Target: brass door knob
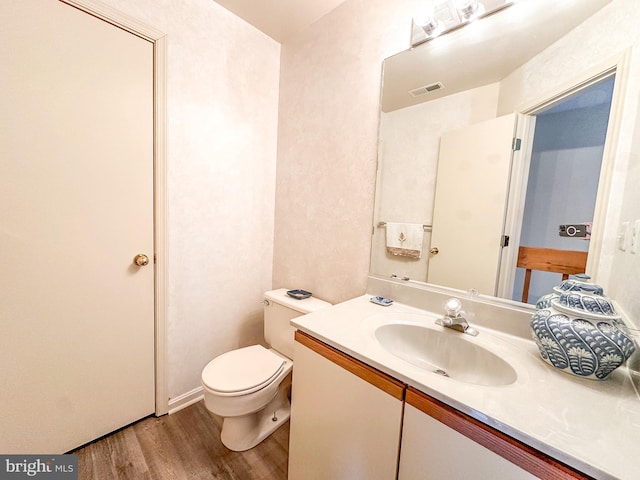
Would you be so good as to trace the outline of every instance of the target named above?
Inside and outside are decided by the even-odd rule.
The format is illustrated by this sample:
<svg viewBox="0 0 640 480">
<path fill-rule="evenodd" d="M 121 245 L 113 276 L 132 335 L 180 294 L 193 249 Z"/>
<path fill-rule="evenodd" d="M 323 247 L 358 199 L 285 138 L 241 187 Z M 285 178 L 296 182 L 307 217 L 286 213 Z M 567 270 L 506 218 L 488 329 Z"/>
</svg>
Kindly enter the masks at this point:
<svg viewBox="0 0 640 480">
<path fill-rule="evenodd" d="M 133 261 L 135 265 L 140 266 L 145 266 L 149 264 L 149 257 L 143 254 L 139 254 L 135 256 Z"/>
<path fill-rule="evenodd" d="M 429 254 L 437 255 L 439 253 L 439 249 L 436 247 L 432 247 L 434 248 L 430 248 L 429 252 L 431 253 Z"/>
</svg>

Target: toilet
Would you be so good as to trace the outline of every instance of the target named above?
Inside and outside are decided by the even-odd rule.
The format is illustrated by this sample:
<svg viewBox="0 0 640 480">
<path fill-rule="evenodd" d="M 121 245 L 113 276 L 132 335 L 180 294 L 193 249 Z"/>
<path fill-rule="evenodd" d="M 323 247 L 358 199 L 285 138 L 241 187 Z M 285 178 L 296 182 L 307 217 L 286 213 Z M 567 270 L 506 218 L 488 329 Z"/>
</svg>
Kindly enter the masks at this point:
<svg viewBox="0 0 640 480">
<path fill-rule="evenodd" d="M 265 292 L 264 309 L 264 331 L 265 341 L 272 348 L 266 348 L 261 345 L 254 345 L 227 352 L 215 358 L 205 366 L 202 372 L 201 381 L 204 391 L 205 404 L 208 410 L 222 418 L 221 441 L 229 450 L 240 451 L 251 449 L 272 433 L 290 417 L 290 403 L 289 398 L 295 330 L 289 323 L 292 318 L 331 306 L 330 304 L 314 297 L 298 299 L 289 296 L 286 288 Z"/>
</svg>

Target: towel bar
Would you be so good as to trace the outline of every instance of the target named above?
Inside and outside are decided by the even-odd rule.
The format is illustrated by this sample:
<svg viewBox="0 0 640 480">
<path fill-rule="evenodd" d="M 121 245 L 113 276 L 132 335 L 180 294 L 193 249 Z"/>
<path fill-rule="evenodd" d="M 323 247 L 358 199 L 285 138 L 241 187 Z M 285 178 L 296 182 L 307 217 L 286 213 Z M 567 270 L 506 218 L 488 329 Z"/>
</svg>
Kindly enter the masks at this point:
<svg viewBox="0 0 640 480">
<path fill-rule="evenodd" d="M 378 222 L 377 226 L 378 228 L 382 228 L 386 227 L 387 223 L 382 221 L 380 222 Z M 432 230 L 432 225 L 424 224 L 423 225 L 424 230 Z"/>
</svg>

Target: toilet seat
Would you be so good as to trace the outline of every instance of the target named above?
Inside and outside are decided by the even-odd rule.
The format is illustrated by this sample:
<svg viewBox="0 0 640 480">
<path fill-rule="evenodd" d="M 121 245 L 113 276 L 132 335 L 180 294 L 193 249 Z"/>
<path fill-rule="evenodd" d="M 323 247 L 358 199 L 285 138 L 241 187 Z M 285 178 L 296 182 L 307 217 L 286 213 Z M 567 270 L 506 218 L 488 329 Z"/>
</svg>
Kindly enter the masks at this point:
<svg viewBox="0 0 640 480">
<path fill-rule="evenodd" d="M 285 359 L 260 345 L 253 345 L 228 352 L 221 355 L 212 360 L 204 369 L 202 373 L 202 383 L 210 390 L 218 395 L 225 396 L 239 396 L 255 392 L 269 385 L 284 369 L 286 363 Z"/>
</svg>

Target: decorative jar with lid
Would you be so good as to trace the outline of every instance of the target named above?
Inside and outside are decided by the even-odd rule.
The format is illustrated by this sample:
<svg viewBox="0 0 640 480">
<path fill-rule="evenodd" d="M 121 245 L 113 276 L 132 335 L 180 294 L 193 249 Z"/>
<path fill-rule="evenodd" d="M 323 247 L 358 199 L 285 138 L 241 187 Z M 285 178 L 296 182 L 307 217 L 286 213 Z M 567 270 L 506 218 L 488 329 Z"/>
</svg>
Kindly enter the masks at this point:
<svg viewBox="0 0 640 480">
<path fill-rule="evenodd" d="M 546 304 L 538 303 L 538 310 L 533 316 L 530 324 L 532 336 L 538 347 L 542 359 L 554 367 L 564 372 L 585 378 L 603 380 L 630 357 L 636 349 L 633 339 L 620 328 L 622 324 L 621 317 L 616 313 L 611 301 L 604 296 L 601 287 L 581 280 L 570 279 L 555 287 L 553 297 L 548 298 Z"/>
</svg>

